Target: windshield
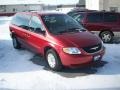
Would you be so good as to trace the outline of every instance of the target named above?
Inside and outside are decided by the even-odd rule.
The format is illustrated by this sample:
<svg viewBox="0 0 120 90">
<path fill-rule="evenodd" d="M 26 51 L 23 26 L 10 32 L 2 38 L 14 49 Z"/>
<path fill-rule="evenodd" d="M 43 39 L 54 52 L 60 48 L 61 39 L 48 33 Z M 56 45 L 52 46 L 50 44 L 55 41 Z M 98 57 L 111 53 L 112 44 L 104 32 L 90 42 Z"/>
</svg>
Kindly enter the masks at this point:
<svg viewBox="0 0 120 90">
<path fill-rule="evenodd" d="M 69 16 L 68 15 L 60 14 L 53 14 L 51 15 L 44 15 L 43 14 L 42 19 L 44 23 L 48 29 L 50 33 L 56 34 L 60 34 L 68 32 L 78 32 L 86 30 L 76 21 Z"/>
</svg>

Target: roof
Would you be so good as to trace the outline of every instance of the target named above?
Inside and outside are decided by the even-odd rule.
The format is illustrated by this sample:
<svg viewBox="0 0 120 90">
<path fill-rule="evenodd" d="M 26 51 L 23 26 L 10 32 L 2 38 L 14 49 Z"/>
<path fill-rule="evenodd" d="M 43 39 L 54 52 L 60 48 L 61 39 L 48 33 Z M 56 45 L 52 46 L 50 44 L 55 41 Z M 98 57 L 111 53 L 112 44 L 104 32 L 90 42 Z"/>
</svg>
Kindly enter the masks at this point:
<svg viewBox="0 0 120 90">
<path fill-rule="evenodd" d="M 81 12 L 94 13 L 119 13 L 117 12 L 106 11 L 102 10 L 103 11 L 94 10 L 82 9 L 74 9 L 69 12 L 69 13 L 71 12 L 75 12 L 80 13 L 78 12 L 82 13 Z"/>
<path fill-rule="evenodd" d="M 38 11 L 37 13 L 42 15 L 49 14 L 63 14 L 63 13 L 56 11 L 40 11 L 42 12 Z"/>
</svg>

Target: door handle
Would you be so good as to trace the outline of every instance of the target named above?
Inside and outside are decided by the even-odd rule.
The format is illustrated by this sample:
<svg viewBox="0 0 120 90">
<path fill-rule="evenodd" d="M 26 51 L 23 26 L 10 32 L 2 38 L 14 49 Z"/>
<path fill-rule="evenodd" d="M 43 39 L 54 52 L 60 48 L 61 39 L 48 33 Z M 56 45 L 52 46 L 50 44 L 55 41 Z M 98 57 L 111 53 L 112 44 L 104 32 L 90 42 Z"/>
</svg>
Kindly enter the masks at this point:
<svg viewBox="0 0 120 90">
<path fill-rule="evenodd" d="M 22 35 L 27 36 L 27 34 L 25 33 Z"/>
<path fill-rule="evenodd" d="M 30 37 L 30 34 L 27 34 L 27 37 Z"/>
<path fill-rule="evenodd" d="M 25 34 L 26 37 L 30 37 L 30 34 Z"/>
<path fill-rule="evenodd" d="M 25 33 L 24 36 L 26 37 L 30 37 L 30 34 Z"/>
</svg>

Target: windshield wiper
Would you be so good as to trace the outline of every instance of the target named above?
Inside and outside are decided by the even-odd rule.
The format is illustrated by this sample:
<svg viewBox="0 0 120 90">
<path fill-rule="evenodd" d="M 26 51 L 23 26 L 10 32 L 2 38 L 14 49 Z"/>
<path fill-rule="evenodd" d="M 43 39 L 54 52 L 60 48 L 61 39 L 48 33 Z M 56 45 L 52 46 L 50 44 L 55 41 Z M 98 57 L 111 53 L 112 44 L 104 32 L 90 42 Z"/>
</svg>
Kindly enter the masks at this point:
<svg viewBox="0 0 120 90">
<path fill-rule="evenodd" d="M 84 28 L 81 28 L 80 31 L 81 32 L 83 32 L 88 31 Z"/>
<path fill-rule="evenodd" d="M 70 28 L 67 30 L 74 31 L 86 31 L 86 29 L 84 28 Z"/>
<path fill-rule="evenodd" d="M 67 30 L 57 32 L 61 34 L 63 33 L 74 32 L 79 32 L 79 30 L 69 29 Z"/>
<path fill-rule="evenodd" d="M 56 32 L 60 34 L 64 33 L 73 32 L 73 33 L 76 32 L 83 32 L 87 30 L 83 28 L 69 28 L 69 29 L 61 31 Z"/>
<path fill-rule="evenodd" d="M 62 34 L 63 33 L 67 33 L 69 31 L 66 30 L 62 30 L 64 31 L 60 31 L 56 33 Z"/>
<path fill-rule="evenodd" d="M 85 29 L 81 28 L 70 28 L 69 27 L 68 32 L 80 32 L 83 31 L 81 32 L 86 31 Z"/>
</svg>

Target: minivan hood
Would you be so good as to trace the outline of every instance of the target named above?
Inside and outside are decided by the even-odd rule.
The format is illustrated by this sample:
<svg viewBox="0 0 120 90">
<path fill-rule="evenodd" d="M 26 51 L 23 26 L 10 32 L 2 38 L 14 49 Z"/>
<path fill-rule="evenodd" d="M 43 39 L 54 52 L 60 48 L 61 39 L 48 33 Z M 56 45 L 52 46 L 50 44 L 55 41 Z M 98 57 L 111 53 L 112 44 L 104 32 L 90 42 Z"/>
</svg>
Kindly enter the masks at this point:
<svg viewBox="0 0 120 90">
<path fill-rule="evenodd" d="M 85 47 L 86 47 L 99 44 L 100 42 L 101 44 L 101 41 L 99 37 L 89 32 L 79 32 L 77 33 L 65 33 L 57 36 L 57 37 L 60 41 L 64 43 L 68 46 L 75 46 L 73 47 L 77 46 L 75 47 L 82 47 L 80 48 Z"/>
</svg>

